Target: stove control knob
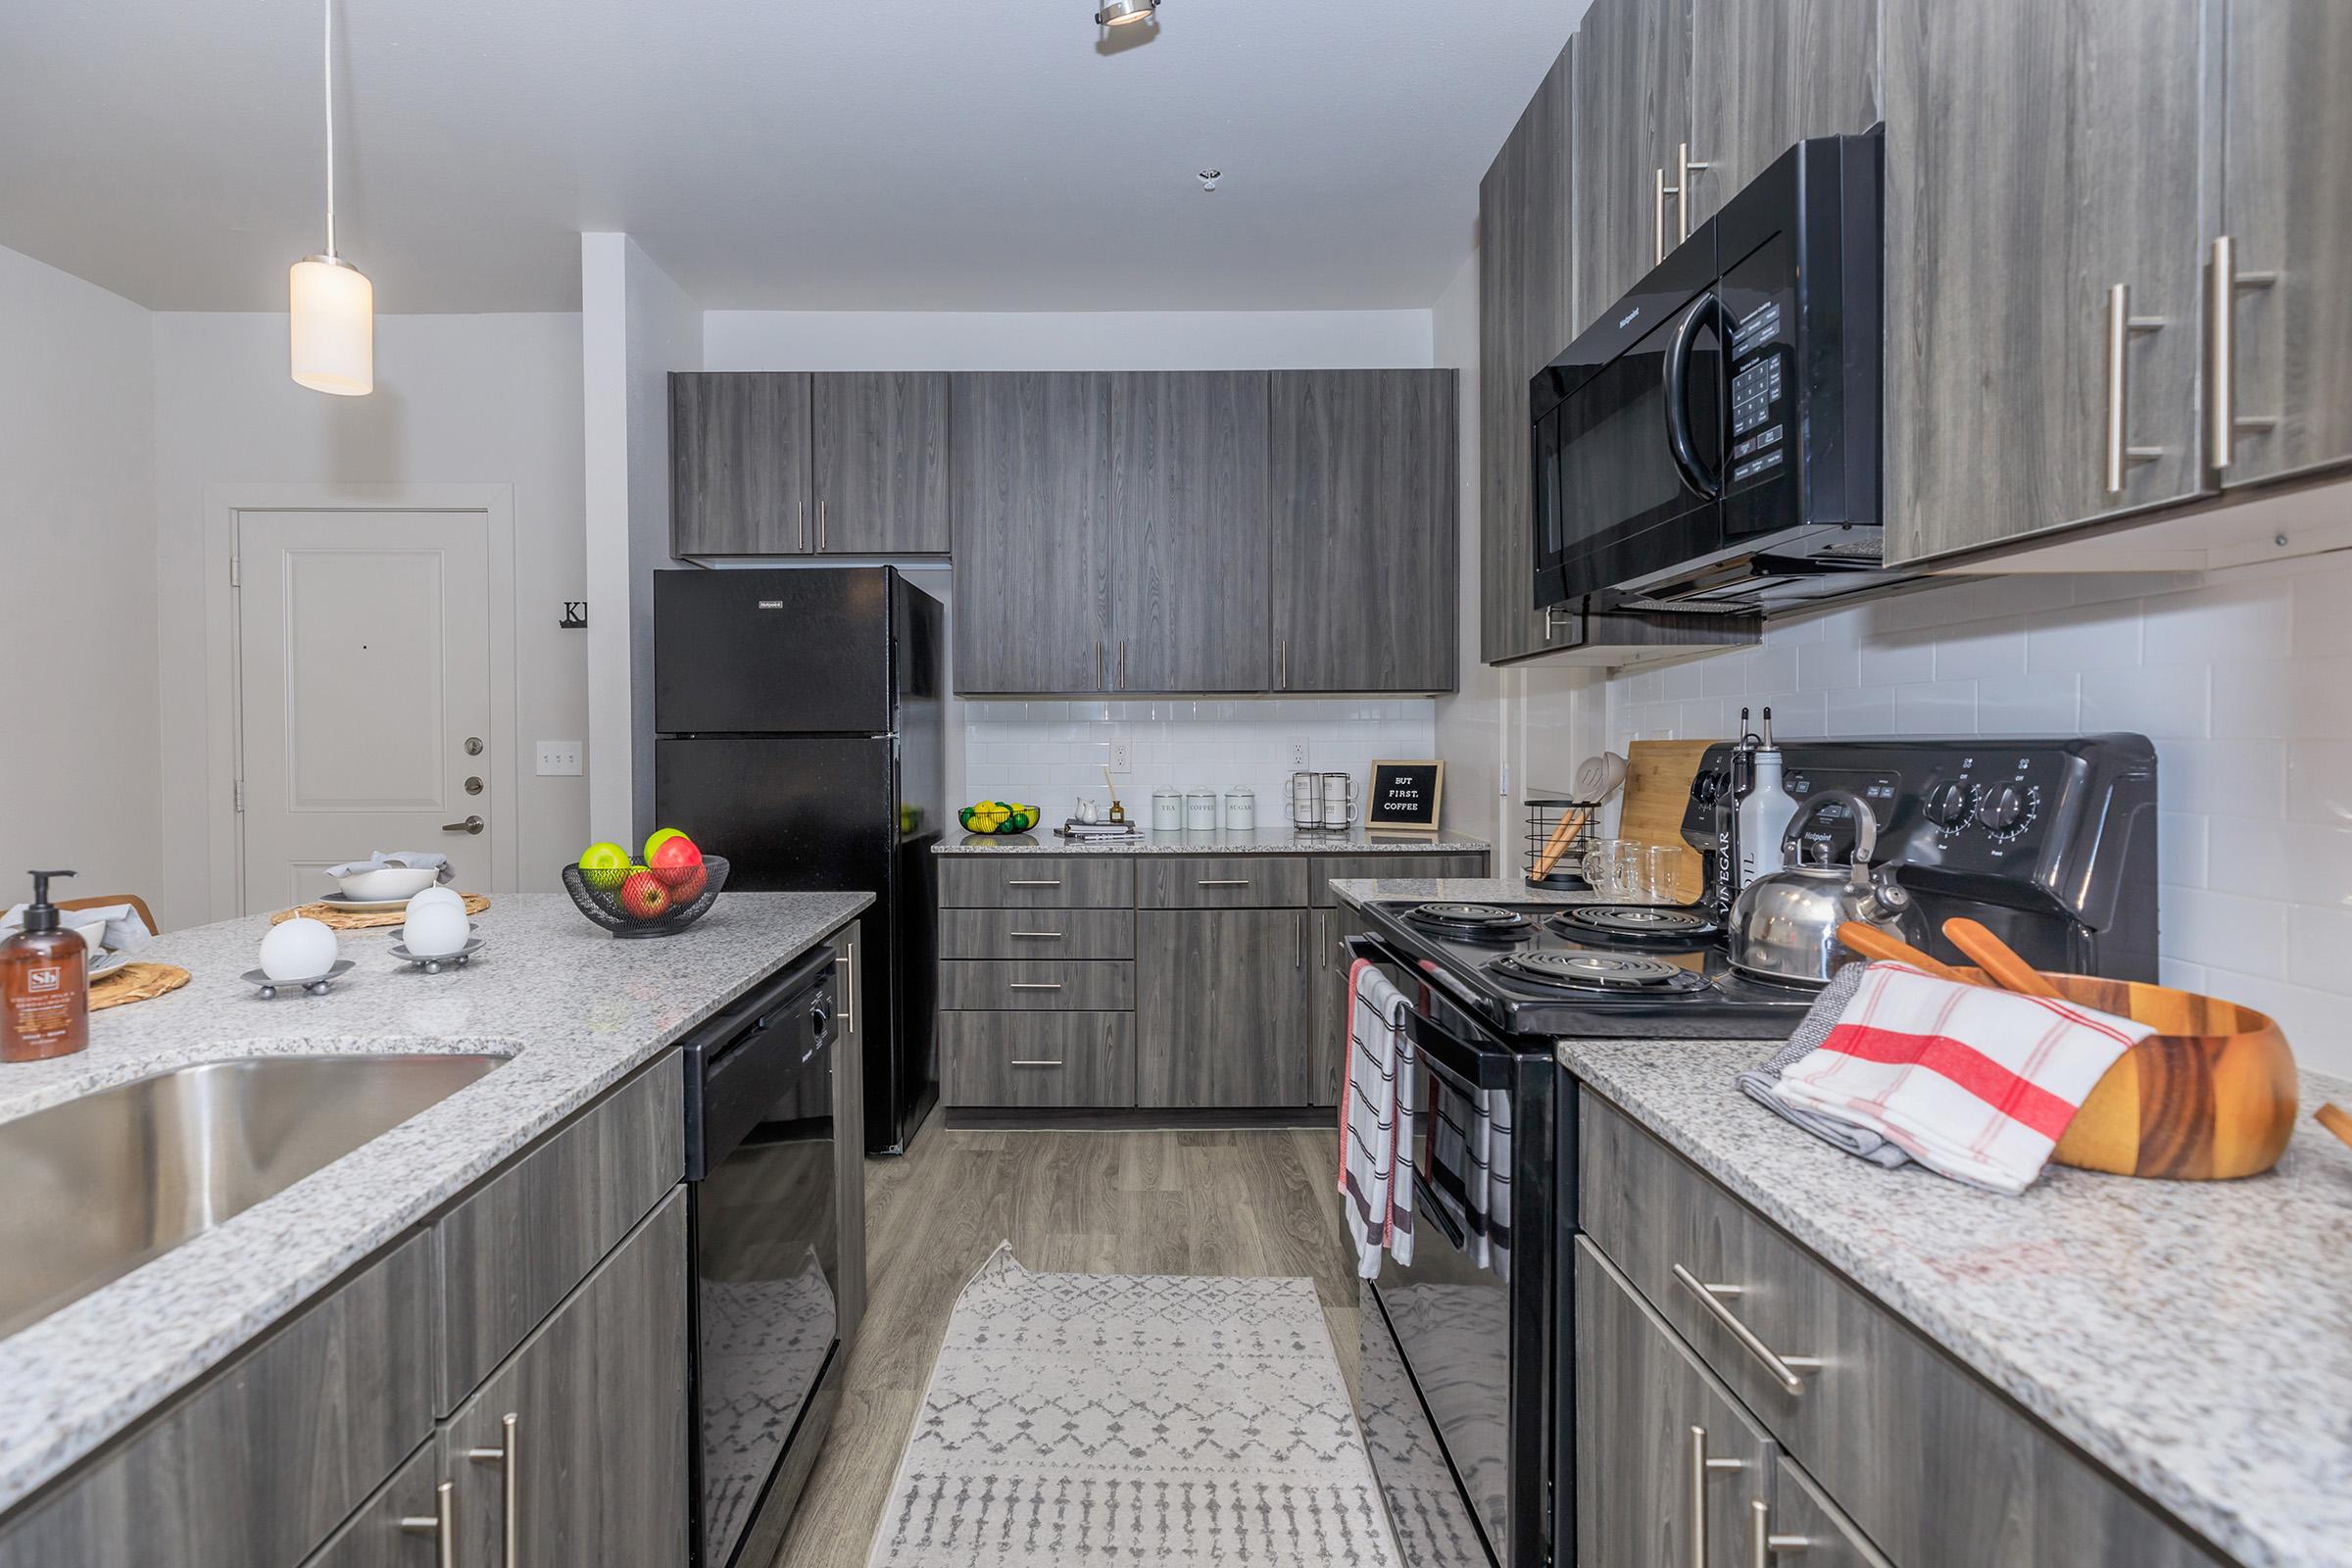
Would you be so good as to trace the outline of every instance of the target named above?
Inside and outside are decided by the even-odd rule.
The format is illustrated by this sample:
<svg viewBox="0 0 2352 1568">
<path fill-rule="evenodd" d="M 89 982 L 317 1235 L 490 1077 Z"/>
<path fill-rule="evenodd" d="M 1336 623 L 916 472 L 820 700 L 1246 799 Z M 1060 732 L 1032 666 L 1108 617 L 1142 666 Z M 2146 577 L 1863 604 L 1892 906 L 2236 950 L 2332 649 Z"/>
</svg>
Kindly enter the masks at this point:
<svg viewBox="0 0 2352 1568">
<path fill-rule="evenodd" d="M 1956 832 L 1968 825 L 1974 815 L 1975 802 L 1973 792 L 1964 784 L 1954 782 L 1945 784 L 1931 792 L 1923 808 L 1928 821 L 1940 831 L 1947 833 Z"/>
<path fill-rule="evenodd" d="M 2040 804 L 2038 789 L 2010 782 L 1993 786 L 1987 791 L 1980 814 L 1986 831 L 1997 837 L 2015 837 L 2034 821 Z"/>
<path fill-rule="evenodd" d="M 1693 799 L 1701 805 L 1713 805 L 1729 788 L 1728 774 L 1720 770 L 1702 770 L 1694 776 L 1690 792 Z"/>
</svg>

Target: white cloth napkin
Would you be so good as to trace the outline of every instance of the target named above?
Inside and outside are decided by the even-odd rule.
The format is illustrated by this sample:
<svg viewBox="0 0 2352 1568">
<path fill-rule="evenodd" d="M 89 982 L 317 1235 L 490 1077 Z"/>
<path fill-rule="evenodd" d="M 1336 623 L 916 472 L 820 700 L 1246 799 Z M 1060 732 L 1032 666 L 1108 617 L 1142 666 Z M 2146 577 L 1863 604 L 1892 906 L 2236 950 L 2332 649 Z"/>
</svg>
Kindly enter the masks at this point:
<svg viewBox="0 0 2352 1568">
<path fill-rule="evenodd" d="M 86 932 L 98 927 L 99 946 L 118 953 L 132 953 L 146 946 L 153 934 L 131 905 L 124 904 L 61 910 L 61 923 L 67 928 Z M 0 916 L 0 939 L 22 929 L 27 904 L 17 904 Z"/>
<path fill-rule="evenodd" d="M 1837 1022 L 1814 1051 L 1785 1068 L 1772 1093 L 1791 1107 L 1878 1133 L 1924 1165 L 1962 1182 L 2014 1196 L 2035 1180 L 2080 1105 L 2108 1069 L 2128 1049 L 2156 1032 L 2151 1027 L 2059 1001 L 1936 979 L 1905 964 L 1883 962 L 1870 965 Z"/>
<path fill-rule="evenodd" d="M 415 869 L 435 869 L 438 883 L 446 885 L 454 880 L 454 871 L 445 856 L 432 852 L 374 852 L 368 859 L 344 863 L 324 868 L 323 874 L 331 878 L 339 878 L 372 870 L 396 867 Z"/>
<path fill-rule="evenodd" d="M 1409 1266 L 1413 1252 L 1413 1108 L 1398 1087 L 1409 1082 L 1414 1051 L 1406 1021 L 1407 1000 L 1372 963 L 1359 959 L 1350 970 L 1347 1067 L 1340 1115 L 1340 1189 L 1346 1220 L 1356 1248 L 1359 1277 L 1378 1278 L 1384 1251 Z"/>
</svg>

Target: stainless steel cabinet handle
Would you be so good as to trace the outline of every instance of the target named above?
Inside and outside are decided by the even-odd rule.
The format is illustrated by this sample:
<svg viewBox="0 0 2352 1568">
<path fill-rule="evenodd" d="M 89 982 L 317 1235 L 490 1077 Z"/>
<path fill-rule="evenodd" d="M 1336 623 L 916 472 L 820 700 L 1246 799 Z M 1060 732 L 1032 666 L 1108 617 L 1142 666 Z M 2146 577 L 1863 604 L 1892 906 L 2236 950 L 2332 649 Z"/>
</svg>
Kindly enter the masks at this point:
<svg viewBox="0 0 2352 1568">
<path fill-rule="evenodd" d="M 2108 292 L 2106 331 L 2106 366 L 2107 389 L 2104 485 L 2107 495 L 2120 495 L 2124 491 L 2128 465 L 2161 460 L 2165 448 L 2129 445 L 2129 341 L 2133 334 L 2160 331 L 2167 323 L 2164 318 L 2134 317 L 2130 314 L 2130 284 L 2117 282 Z"/>
<path fill-rule="evenodd" d="M 1770 1348 L 1752 1330 L 1724 1304 L 1723 1298 L 1738 1298 L 1741 1293 L 1741 1287 L 1703 1283 L 1683 1264 L 1672 1265 L 1673 1278 L 1699 1300 L 1700 1304 L 1748 1350 L 1791 1396 L 1802 1392 L 1803 1384 L 1798 1372 L 1819 1370 L 1824 1364 L 1818 1357 L 1781 1355 Z"/>
<path fill-rule="evenodd" d="M 1062 983 L 1034 983 L 1012 982 L 1008 984 L 1008 989 L 1015 991 L 1050 991 L 1056 992 L 1064 988 Z"/>
<path fill-rule="evenodd" d="M 1055 932 L 1039 932 L 1013 931 L 1008 933 L 1008 938 L 1026 940 L 1064 940 L 1064 934 Z"/>
<path fill-rule="evenodd" d="M 448 833 L 462 833 L 477 836 L 484 831 L 485 825 L 484 819 L 477 814 L 468 816 L 461 821 L 442 825 L 441 831 Z"/>
<path fill-rule="evenodd" d="M 1750 1504 L 1751 1516 L 1750 1544 L 1750 1568 L 1768 1568 L 1777 1554 L 1804 1552 L 1812 1544 L 1810 1538 L 1799 1535 L 1776 1535 L 1770 1529 L 1768 1504 L 1763 1499 L 1753 1499 Z"/>
<path fill-rule="evenodd" d="M 1710 1568 L 1707 1546 L 1706 1481 L 1710 1475 L 1744 1468 L 1740 1459 L 1710 1457 L 1707 1452 L 1707 1433 L 1704 1427 L 1694 1425 L 1689 1428 L 1690 1469 L 1688 1484 L 1690 1568 Z"/>
<path fill-rule="evenodd" d="M 1295 968 L 1303 969 L 1303 956 L 1305 949 L 1305 916 L 1302 914 L 1297 917 L 1297 945 L 1295 956 Z"/>
<path fill-rule="evenodd" d="M 502 1446 L 497 1448 L 472 1447 L 466 1450 L 466 1457 L 475 1463 L 499 1465 L 502 1471 L 503 1516 L 502 1525 L 502 1568 L 520 1568 L 521 1558 L 519 1547 L 520 1477 L 518 1439 L 518 1416 L 511 1411 L 502 1417 Z"/>
<path fill-rule="evenodd" d="M 1288 690 L 1287 663 L 1287 634 L 1278 640 L 1278 669 L 1277 690 Z"/>
<path fill-rule="evenodd" d="M 842 1034 L 846 1036 L 855 1031 L 853 1005 L 857 995 L 855 975 L 856 943 L 852 942 L 844 945 L 841 950 L 842 978 L 838 999 L 838 1017 Z"/>
<path fill-rule="evenodd" d="M 2276 270 L 2240 271 L 2235 269 L 2232 237 L 2225 234 L 2213 238 L 2208 275 L 2209 298 L 2207 310 L 2210 338 L 2208 358 L 2209 389 L 2208 464 L 2215 471 L 2229 467 L 2234 460 L 2234 445 L 2237 434 L 2275 429 L 2279 420 L 2275 416 L 2243 416 L 2235 414 L 2233 316 L 2237 292 L 2272 288 L 2279 279 Z"/>
<path fill-rule="evenodd" d="M 1117 665 L 1117 689 L 1124 690 L 1127 685 L 1126 665 L 1127 642 L 1122 638 L 1119 647 Z"/>
<path fill-rule="evenodd" d="M 1250 879 L 1199 879 L 1198 884 L 1201 888 L 1224 887 L 1247 887 L 1250 885 Z"/>
<path fill-rule="evenodd" d="M 1678 153 L 1679 172 L 1678 184 L 1671 191 L 1677 198 L 1679 237 L 1681 241 L 1689 240 L 1690 227 L 1690 215 L 1691 200 L 1691 176 L 1694 172 L 1706 172 L 1712 165 L 1705 161 L 1693 161 L 1690 155 L 1690 143 L 1686 141 L 1680 144 Z"/>
<path fill-rule="evenodd" d="M 1014 1058 L 1008 1064 L 1014 1067 L 1041 1068 L 1059 1068 L 1065 1065 L 1061 1059 L 1030 1058 Z"/>
<path fill-rule="evenodd" d="M 1097 690 L 1105 689 L 1104 674 L 1104 663 L 1103 647 L 1102 641 L 1098 638 L 1097 649 L 1097 658 L 1098 671 L 1096 685 Z"/>
<path fill-rule="evenodd" d="M 817 514 L 817 550 L 820 554 L 827 549 L 827 508 L 825 500 L 820 497 Z"/>
<path fill-rule="evenodd" d="M 1010 887 L 1050 887 L 1056 888 L 1062 885 L 1058 879 L 1042 880 L 1038 879 L 1008 879 L 1006 885 Z"/>
<path fill-rule="evenodd" d="M 806 503 L 804 499 L 796 503 L 796 514 L 798 518 L 801 541 L 801 552 L 805 554 L 809 552 L 810 542 Z"/>
<path fill-rule="evenodd" d="M 1665 248 L 1665 202 L 1668 189 L 1664 170 L 1660 168 L 1653 171 L 1653 266 L 1662 262 Z"/>
<path fill-rule="evenodd" d="M 442 1481 L 436 1489 L 435 1514 L 427 1517 L 403 1517 L 398 1522 L 400 1531 L 414 1535 L 430 1535 L 436 1538 L 435 1556 L 436 1568 L 457 1568 L 457 1535 L 455 1522 L 454 1482 Z"/>
</svg>

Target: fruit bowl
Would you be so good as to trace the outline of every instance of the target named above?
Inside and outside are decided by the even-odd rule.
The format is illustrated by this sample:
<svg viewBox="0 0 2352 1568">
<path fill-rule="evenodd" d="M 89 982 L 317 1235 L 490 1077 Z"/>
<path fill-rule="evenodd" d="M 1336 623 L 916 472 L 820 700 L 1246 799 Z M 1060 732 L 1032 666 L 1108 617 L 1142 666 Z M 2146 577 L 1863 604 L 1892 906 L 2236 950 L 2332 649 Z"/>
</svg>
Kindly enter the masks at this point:
<svg viewBox="0 0 2352 1568">
<path fill-rule="evenodd" d="M 958 822 L 968 832 L 977 834 L 1009 835 L 1028 831 L 1037 825 L 1039 814 L 1035 808 L 1015 805 L 1000 821 L 993 812 L 983 813 L 978 807 L 965 807 L 958 810 Z"/>
<path fill-rule="evenodd" d="M 675 935 L 701 918 L 716 901 L 728 873 L 728 861 L 718 857 L 705 857 L 699 865 L 689 867 L 603 869 L 585 870 L 575 863 L 562 867 L 563 883 L 580 911 L 593 922 L 620 938 L 644 938 Z"/>
</svg>

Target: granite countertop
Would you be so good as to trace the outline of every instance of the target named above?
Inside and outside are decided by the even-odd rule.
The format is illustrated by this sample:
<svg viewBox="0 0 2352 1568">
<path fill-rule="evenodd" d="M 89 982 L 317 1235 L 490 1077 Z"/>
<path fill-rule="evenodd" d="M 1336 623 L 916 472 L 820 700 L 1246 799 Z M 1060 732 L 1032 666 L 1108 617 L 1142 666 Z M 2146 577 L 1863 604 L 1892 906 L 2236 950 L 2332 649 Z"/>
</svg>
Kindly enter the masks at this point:
<svg viewBox="0 0 2352 1568">
<path fill-rule="evenodd" d="M 934 846 L 936 855 L 1250 855 L 1477 854 L 1492 849 L 1485 841 L 1451 832 L 1416 837 L 1371 837 L 1360 825 L 1342 832 L 1301 831 L 1285 824 L 1273 824 L 1247 833 L 1212 830 L 1144 834 L 1142 838 L 1106 843 L 1064 840 L 1048 831 L 1004 836 L 967 834 Z"/>
<path fill-rule="evenodd" d="M 2053 1166 L 2020 1199 L 1984 1194 L 1916 1168 L 1888 1172 L 1838 1152 L 1768 1112 L 1735 1089 L 1731 1076 L 1765 1054 L 1756 1043 L 1566 1042 L 1558 1048 L 1561 1063 L 1780 1226 L 2105 1465 L 2251 1568 L 2309 1568 L 2344 1562 L 2352 1547 L 2352 1152 L 2309 1119 L 2320 1102 L 2352 1102 L 2352 1083 L 2306 1071 L 2295 1138 L 2275 1172 L 2238 1182 L 2181 1183 L 2122 1178 Z"/>
<path fill-rule="evenodd" d="M 476 921 L 487 946 L 467 968 L 431 975 L 400 967 L 386 952 L 398 929 L 342 933 L 342 954 L 358 963 L 325 997 L 284 996 L 267 1003 L 237 976 L 255 967 L 266 918 L 251 917 L 168 934 L 140 956 L 190 969 L 191 983 L 162 998 L 93 1013 L 87 1052 L 46 1062 L 0 1067 L 0 1119 L 175 1065 L 255 1055 L 488 1052 L 513 1058 L 406 1123 L 262 1202 L 0 1343 L 0 1507 L 10 1506 L 250 1340 L 351 1266 L 413 1228 L 460 1191 L 873 903 L 870 894 L 734 894 L 683 934 L 658 941 L 617 941 L 586 921 L 564 895 L 500 895 Z"/>
<path fill-rule="evenodd" d="M 1334 894 L 1346 903 L 1358 907 L 1374 902 L 1412 900 L 1496 904 L 1558 905 L 1562 906 L 1607 902 L 1581 886 L 1571 889 L 1537 889 L 1517 877 L 1463 879 L 1333 879 Z"/>
</svg>

